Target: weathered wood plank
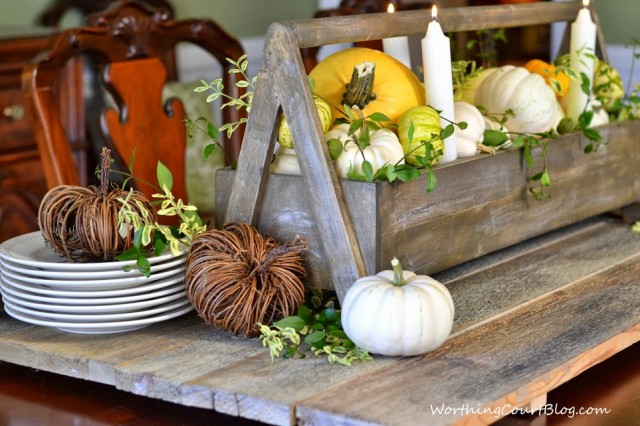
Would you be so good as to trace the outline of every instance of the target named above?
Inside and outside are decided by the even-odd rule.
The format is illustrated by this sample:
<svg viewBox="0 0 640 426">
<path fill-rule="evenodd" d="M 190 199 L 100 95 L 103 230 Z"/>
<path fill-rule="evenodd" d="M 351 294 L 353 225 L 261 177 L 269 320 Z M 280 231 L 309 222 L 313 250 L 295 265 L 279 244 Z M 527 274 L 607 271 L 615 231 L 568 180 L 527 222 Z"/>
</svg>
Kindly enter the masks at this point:
<svg viewBox="0 0 640 426">
<path fill-rule="evenodd" d="M 189 338 L 187 331 L 192 323 L 201 323 L 192 314 L 124 334 L 85 335 L 64 332 L 53 328 L 34 326 L 8 318 L 0 321 L 2 327 L 12 327 L 21 331 L 2 336 L 2 345 L 0 345 L 0 359 L 72 377 L 86 379 L 107 384 L 115 384 L 115 365 L 123 360 L 165 350 L 172 345 L 178 345 L 181 338 Z M 126 344 L 123 344 L 123 336 L 126 336 Z"/>
<path fill-rule="evenodd" d="M 269 176 L 269 183 L 265 187 L 257 223 L 261 231 L 282 241 L 290 241 L 297 235 L 307 236 L 308 250 L 303 254 L 308 272 L 307 282 L 310 287 L 332 289 L 332 280 L 330 270 L 327 266 L 326 256 L 312 212 L 307 195 L 308 191 L 301 176 L 290 176 L 274 174 Z M 373 226 L 377 220 L 377 213 L 371 206 L 371 200 L 377 197 L 377 186 L 373 184 L 344 180 L 340 180 L 347 208 L 350 213 L 351 221 L 361 248 L 367 271 L 376 271 L 376 261 L 379 249 L 376 243 L 378 239 L 378 228 Z M 216 177 L 222 188 L 229 188 L 238 173 L 230 170 L 219 170 Z M 229 204 L 226 190 L 217 190 L 217 200 L 219 220 Z"/>
<path fill-rule="evenodd" d="M 592 154 L 582 153 L 587 141 L 577 133 L 550 141 L 546 164 L 554 184 L 546 190 L 552 198 L 536 201 L 528 192 L 527 177 L 542 168 L 539 156 L 531 170 L 527 170 L 520 150 L 512 150 L 489 156 L 480 156 L 449 163 L 436 168 L 438 185 L 434 193 L 426 193 L 426 175 L 409 183 L 368 183 L 340 180 L 346 203 L 365 261 L 367 273 L 372 274 L 386 267 L 393 256 L 399 257 L 407 269 L 422 273 L 431 274 L 532 237 L 600 213 L 632 203 L 640 198 L 640 182 L 633 158 L 640 158 L 640 144 L 636 141 L 640 130 L 640 121 L 600 126 L 601 135 L 608 143 Z M 278 239 L 291 239 L 296 233 L 306 237 L 310 245 L 308 268 L 310 272 L 309 285 L 326 288 L 330 267 L 319 244 L 322 234 L 316 226 L 311 202 L 305 198 L 307 187 L 299 176 L 273 176 L 265 192 L 263 208 L 259 217 L 260 229 Z M 233 179 L 233 172 L 225 171 L 217 176 L 222 183 Z M 223 186 L 218 194 L 217 204 L 224 207 L 226 195 Z M 374 220 L 371 211 L 378 215 Z"/>
<path fill-rule="evenodd" d="M 301 424 L 322 424 L 330 419 L 341 419 L 342 424 L 349 424 L 350 419 L 393 425 L 415 424 L 422 421 L 431 424 L 451 424 L 463 416 L 465 406 L 478 409 L 488 407 L 508 394 L 516 407 L 579 373 L 584 368 L 603 359 L 608 350 L 598 349 L 600 355 L 590 357 L 588 362 L 580 364 L 580 356 L 618 335 L 629 334 L 608 347 L 612 353 L 640 339 L 640 288 L 637 284 L 640 265 L 637 258 L 576 281 L 572 285 L 508 313 L 479 327 L 453 337 L 438 350 L 422 357 L 401 360 L 383 369 L 336 387 L 299 405 L 296 411 Z M 437 407 L 453 409 L 440 414 L 432 411 Z M 563 370 L 569 372 L 562 376 L 552 374 Z M 535 394 L 527 393 L 528 388 L 537 390 Z"/>
<path fill-rule="evenodd" d="M 570 237 L 562 237 L 562 244 L 551 244 L 513 260 L 514 264 L 504 263 L 504 269 L 494 273 L 490 270 L 485 270 L 475 276 L 466 276 L 462 284 L 449 283 L 460 312 L 465 312 L 469 315 L 459 314 L 455 332 L 460 333 L 471 327 L 472 323 L 486 321 L 506 310 L 512 309 L 513 305 L 506 302 L 513 298 L 516 305 L 531 297 L 535 297 L 545 292 L 562 286 L 581 276 L 579 272 L 596 257 L 595 253 L 610 253 L 611 257 L 597 262 L 593 267 L 593 271 L 601 271 L 610 265 L 623 261 L 631 252 L 640 253 L 640 239 L 629 233 L 627 227 L 614 225 L 614 234 L 603 233 L 605 226 L 590 226 L 584 231 L 580 231 Z M 265 417 L 273 424 L 286 424 L 289 415 L 288 406 L 294 403 L 292 393 L 298 398 L 318 390 L 335 386 L 335 382 L 327 383 L 325 377 L 331 377 L 339 382 L 347 378 L 342 369 L 335 370 L 336 366 L 329 366 L 322 360 L 310 360 L 278 361 L 275 365 L 270 363 L 264 355 L 259 354 L 227 368 L 212 371 L 200 377 L 195 377 L 184 385 L 188 388 L 212 388 L 215 395 L 215 409 L 226 413 L 265 421 Z M 531 281 L 524 280 L 531 288 L 514 286 L 513 281 L 531 272 L 532 266 L 537 260 L 549 263 L 549 268 L 534 276 Z M 376 371 L 380 368 L 387 368 L 379 365 L 381 359 L 363 366 Z M 171 374 L 171 363 L 167 362 L 164 369 L 155 371 L 161 375 Z M 501 292 L 495 289 L 502 289 L 501 297 L 490 306 L 493 296 Z M 554 262 L 552 257 L 564 252 L 563 257 Z M 487 297 L 480 297 L 489 289 L 495 290 Z M 576 268 L 567 268 L 567 263 L 577 263 Z M 590 254 L 583 259 L 578 256 L 586 252 Z M 546 279 L 546 286 L 535 286 Z M 364 375 L 364 371 L 357 371 L 357 377 Z M 541 255 L 535 252 L 546 251 Z M 347 373 L 354 371 L 352 366 Z M 594 252 L 588 252 L 592 246 Z"/>
<path fill-rule="evenodd" d="M 489 424 L 495 421 L 495 415 L 488 413 L 495 413 L 506 407 L 519 407 L 526 396 L 542 395 L 584 372 L 590 368 L 629 347 L 640 340 L 640 324 L 639 324 L 586 351 L 568 362 L 543 375 L 540 379 L 534 381 L 518 389 L 487 406 L 487 413 L 479 416 L 471 415 L 459 420 L 456 424 L 461 425 Z M 531 405 L 533 409 L 540 407 L 540 397 L 535 397 Z"/>
<path fill-rule="evenodd" d="M 573 233 L 552 242 L 531 248 L 505 261 L 494 261 L 491 267 L 476 270 L 457 278 L 434 276 L 446 284 L 452 295 L 456 309 L 456 317 L 452 333 L 457 334 L 478 326 L 504 313 L 521 307 L 525 304 L 571 285 L 577 281 L 606 270 L 612 265 L 632 262 L 640 257 L 640 237 L 630 232 L 628 226 L 615 221 L 601 220 L 596 227 L 587 223 L 584 228 L 576 226 Z"/>
<path fill-rule="evenodd" d="M 323 18 L 291 22 L 296 35 L 298 47 L 302 48 L 367 40 L 373 40 L 399 36 L 424 36 L 431 18 L 431 10 L 421 10 L 417 11 L 402 11 L 390 15 L 385 13 Z M 579 1 L 550 4 L 520 4 L 516 7 L 510 6 L 485 6 L 454 8 L 443 8 L 438 11 L 438 20 L 445 32 L 470 31 L 482 29 L 491 29 L 546 24 L 561 21 L 573 21 L 582 5 Z"/>
<path fill-rule="evenodd" d="M 228 199 L 228 209 L 223 210 L 225 214 L 224 219 L 219 214 L 217 219 L 218 225 L 234 222 L 243 222 L 255 224 L 262 200 L 263 189 L 267 182 L 265 175 L 268 171 L 275 145 L 279 120 L 280 107 L 273 90 L 273 84 L 272 75 L 268 69 L 264 58 L 256 82 L 256 88 L 252 105 L 252 110 L 249 116 L 237 167 L 238 175 L 234 181 L 226 184 L 229 188 Z M 219 206 L 218 211 L 222 210 Z"/>
<path fill-rule="evenodd" d="M 313 216 L 326 257 L 333 284 L 340 300 L 351 284 L 366 272 L 360 249 L 330 155 L 310 88 L 307 82 L 303 62 L 291 29 L 283 24 L 276 23 L 271 25 L 265 48 L 265 54 L 275 85 L 274 89 L 285 114 L 292 137 L 296 142 L 296 151 Z"/>
<path fill-rule="evenodd" d="M 386 424 L 388 419 L 378 412 L 400 410 L 403 414 L 397 419 L 421 419 L 426 401 L 433 401 L 446 388 L 448 404 L 470 397 L 469 404 L 493 404 L 505 397 L 508 403 L 519 404 L 568 378 L 586 366 L 621 348 L 623 344 L 602 351 L 598 357 L 585 357 L 578 363 L 571 361 L 586 350 L 626 330 L 625 325 L 640 321 L 640 291 L 636 277 L 640 269 L 640 238 L 619 222 L 601 218 L 588 221 L 464 265 L 442 274 L 455 300 L 457 312 L 453 335 L 443 348 L 425 357 L 408 359 L 377 357 L 374 361 L 347 368 L 326 363 L 325 359 L 277 360 L 273 363 L 258 341 L 231 336 L 206 325 L 194 314 L 125 334 L 103 335 L 77 335 L 21 323 L 5 317 L 0 318 L 0 359 L 68 375 L 115 384 L 118 388 L 139 394 L 277 424 L 292 424 L 294 416 L 309 421 L 336 416 L 345 424 L 358 424 L 360 420 Z M 387 392 L 402 394 L 414 392 L 415 397 L 394 399 Z M 368 395 L 385 383 L 389 383 L 378 398 Z M 345 392 L 338 401 L 334 395 L 342 389 L 358 392 L 358 397 Z M 638 339 L 635 331 L 620 341 L 625 344 Z M 327 406 L 325 399 L 339 407 Z M 459 383 L 461 376 L 470 382 Z"/>
</svg>

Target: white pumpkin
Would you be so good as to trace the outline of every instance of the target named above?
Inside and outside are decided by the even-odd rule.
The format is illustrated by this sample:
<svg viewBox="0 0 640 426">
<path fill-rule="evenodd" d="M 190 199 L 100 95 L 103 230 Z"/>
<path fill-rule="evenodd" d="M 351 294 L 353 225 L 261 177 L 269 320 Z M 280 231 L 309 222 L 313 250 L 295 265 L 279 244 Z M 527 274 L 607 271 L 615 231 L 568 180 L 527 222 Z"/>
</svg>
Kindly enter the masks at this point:
<svg viewBox="0 0 640 426">
<path fill-rule="evenodd" d="M 466 102 L 458 101 L 454 103 L 455 119 L 456 122 L 465 122 L 468 126 L 463 130 L 455 125 L 456 146 L 457 150 L 457 157 L 466 157 L 475 155 L 478 151 L 477 144 L 482 143 L 485 127 L 484 117 L 480 111 L 475 106 Z"/>
<path fill-rule="evenodd" d="M 509 132 L 508 128 L 494 119 L 486 116 L 484 117 L 485 129 L 486 130 L 495 130 L 500 131 L 505 133 L 509 133 Z"/>
<path fill-rule="evenodd" d="M 478 87 L 482 81 L 492 73 L 496 68 L 492 67 L 490 68 L 486 68 L 482 70 L 474 76 L 469 78 L 463 83 L 462 87 L 457 90 L 454 94 L 454 99 L 472 104 L 474 104 L 475 100 L 475 94 Z"/>
<path fill-rule="evenodd" d="M 434 350 L 443 344 L 451 332 L 454 316 L 454 305 L 448 289 L 433 278 L 408 271 L 403 271 L 399 261 L 394 258 L 391 263 L 394 270 L 383 271 L 374 276 L 363 277 L 355 282 L 347 292 L 342 303 L 341 319 L 343 328 L 348 337 L 358 346 L 372 353 L 390 356 L 410 356 L 422 354 Z"/>
<path fill-rule="evenodd" d="M 508 119 L 505 124 L 511 131 L 519 133 L 538 133 L 552 130 L 560 120 L 558 116 L 560 110 L 555 94 L 540 75 L 529 72 L 526 68 L 508 65 L 494 69 L 479 85 L 476 91 L 474 104 L 483 106 L 491 114 L 504 114 L 507 110 L 511 110 L 515 116 Z"/>
<path fill-rule="evenodd" d="M 300 175 L 301 173 L 295 150 L 287 148 L 281 145 L 280 144 L 276 152 L 275 157 L 270 167 L 270 172 L 275 173 L 293 175 Z"/>
<path fill-rule="evenodd" d="M 352 166 L 357 173 L 362 173 L 362 164 L 365 159 L 371 163 L 374 173 L 386 164 L 404 164 L 404 154 L 403 149 L 396 134 L 391 130 L 384 128 L 371 132 L 370 139 L 370 145 L 365 148 L 361 151 L 353 137 L 358 137 L 359 131 L 354 135 L 348 135 L 349 128 L 348 124 L 343 123 L 336 126 L 324 135 L 327 142 L 332 139 L 340 140 L 343 144 L 343 150 L 339 157 L 335 160 L 335 165 L 337 173 L 340 178 L 347 178 L 348 172 Z"/>
</svg>

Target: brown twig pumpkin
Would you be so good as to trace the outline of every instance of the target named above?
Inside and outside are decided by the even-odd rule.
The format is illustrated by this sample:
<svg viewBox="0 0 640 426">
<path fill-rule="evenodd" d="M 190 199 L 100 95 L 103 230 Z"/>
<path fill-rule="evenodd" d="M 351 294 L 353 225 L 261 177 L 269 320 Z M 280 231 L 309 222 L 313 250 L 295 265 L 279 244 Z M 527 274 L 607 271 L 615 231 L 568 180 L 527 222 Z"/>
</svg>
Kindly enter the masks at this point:
<svg viewBox="0 0 640 426">
<path fill-rule="evenodd" d="M 40 205 L 38 216 L 38 223 L 44 239 L 52 250 L 74 262 L 93 261 L 111 261 L 119 254 L 133 246 L 134 230 L 128 224 L 118 225 L 118 214 L 122 205 L 116 198 L 126 198 L 129 192 L 116 186 L 110 187 L 110 150 L 103 148 L 102 155 L 102 167 L 99 187 L 91 186 L 87 188 L 69 185 L 61 185 L 51 189 L 44 197 Z M 134 190 L 130 204 L 140 212 L 145 209 L 152 217 L 156 217 L 155 209 L 142 193 Z"/>
<path fill-rule="evenodd" d="M 287 316 L 294 315 L 304 299 L 305 292 L 302 280 L 306 275 L 306 271 L 301 254 L 306 248 L 306 244 L 298 237 L 289 243 L 281 244 L 271 238 L 263 236 L 253 227 L 244 223 L 226 224 L 222 230 L 210 230 L 199 235 L 193 241 L 188 255 L 185 282 L 188 296 L 200 316 L 207 322 L 237 334 L 248 336 L 258 335 L 258 323 L 269 324 Z"/>
</svg>

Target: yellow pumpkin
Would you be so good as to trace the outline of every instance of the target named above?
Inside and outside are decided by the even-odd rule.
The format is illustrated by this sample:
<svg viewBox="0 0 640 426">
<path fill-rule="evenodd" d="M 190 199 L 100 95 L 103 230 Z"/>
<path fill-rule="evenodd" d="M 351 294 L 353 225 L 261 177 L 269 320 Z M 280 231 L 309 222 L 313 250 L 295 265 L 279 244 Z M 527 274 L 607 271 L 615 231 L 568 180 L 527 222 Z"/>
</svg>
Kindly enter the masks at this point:
<svg viewBox="0 0 640 426">
<path fill-rule="evenodd" d="M 545 81 L 554 91 L 557 98 L 563 97 L 568 91 L 570 80 L 568 76 L 563 72 L 556 72 L 556 67 L 553 65 L 538 59 L 533 59 L 525 64 L 525 68 L 530 72 L 538 74 L 543 77 Z"/>
<path fill-rule="evenodd" d="M 361 47 L 354 47 L 341 50 L 330 55 L 318 63 L 309 75 L 315 81 L 315 94 L 321 97 L 331 105 L 332 115 L 332 120 L 346 117 L 342 111 L 343 95 L 354 74 L 354 67 L 366 62 L 375 64 L 373 83 L 373 91 L 376 97 L 364 106 L 360 106 L 366 116 L 376 112 L 384 113 L 394 124 L 403 112 L 413 107 L 425 104 L 425 95 L 423 86 L 414 73 L 402 63 L 380 51 Z"/>
</svg>

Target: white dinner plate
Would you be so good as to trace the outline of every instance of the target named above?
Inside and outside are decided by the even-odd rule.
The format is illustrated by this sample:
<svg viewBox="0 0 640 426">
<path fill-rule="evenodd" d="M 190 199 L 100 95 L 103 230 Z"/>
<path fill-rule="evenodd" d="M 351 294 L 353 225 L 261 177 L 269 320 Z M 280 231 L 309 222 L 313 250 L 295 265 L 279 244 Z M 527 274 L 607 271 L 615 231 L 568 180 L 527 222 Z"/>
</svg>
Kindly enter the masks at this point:
<svg viewBox="0 0 640 426">
<path fill-rule="evenodd" d="M 0 264 L 3 270 L 6 269 L 26 275 L 34 277 L 86 282 L 88 280 L 110 279 L 138 277 L 145 277 L 138 269 L 125 270 L 120 269 L 101 271 L 67 271 L 53 270 L 55 271 L 44 270 L 28 266 L 16 264 L 6 259 L 0 259 Z M 186 261 L 186 256 L 182 255 L 169 261 L 151 265 L 151 277 L 157 272 L 169 269 L 180 267 L 184 268 Z M 68 282 L 65 287 L 70 288 L 74 288 L 74 283 Z M 115 287 L 107 286 L 102 289 L 113 288 Z"/>
<path fill-rule="evenodd" d="M 89 291 L 93 289 L 97 291 L 104 291 L 108 289 L 125 289 L 141 287 L 155 283 L 168 277 L 172 277 L 179 273 L 185 275 L 181 269 L 169 269 L 154 273 L 149 277 L 142 275 L 131 277 L 122 278 L 77 280 L 42 278 L 25 274 L 3 267 L 0 272 L 2 277 L 6 277 L 14 282 L 18 282 L 32 285 L 34 288 L 53 289 L 60 287 L 76 289 L 82 291 Z"/>
<path fill-rule="evenodd" d="M 25 306 L 3 293 L 3 300 L 5 307 L 10 307 L 12 310 L 38 318 L 57 321 L 65 321 L 74 323 L 99 322 L 106 322 L 123 321 L 137 319 L 159 314 L 187 305 L 190 305 L 190 301 L 186 297 L 186 292 L 182 292 L 177 299 L 159 306 L 147 309 L 135 310 L 130 312 L 108 313 L 98 313 L 94 314 L 86 313 L 77 313 L 73 314 L 45 311 Z"/>
<path fill-rule="evenodd" d="M 75 333 L 88 334 L 104 334 L 124 332 L 130 331 L 142 328 L 152 324 L 164 321 L 181 316 L 193 310 L 193 306 L 189 304 L 164 313 L 137 320 L 110 322 L 93 322 L 79 323 L 56 321 L 45 319 L 16 311 L 10 306 L 5 305 L 4 309 L 7 314 L 18 320 L 32 324 L 57 328 L 63 331 Z"/>
<path fill-rule="evenodd" d="M 41 268 L 48 271 L 71 271 L 75 272 L 84 271 L 98 271 L 121 270 L 127 266 L 135 266 L 136 261 L 90 262 L 83 263 L 71 262 L 65 258 L 57 254 L 47 246 L 40 231 L 30 233 L 21 235 L 10 239 L 0 244 L 0 258 L 8 260 L 16 264 L 27 266 L 34 268 Z M 149 261 L 151 265 L 164 262 L 176 256 L 169 252 L 158 256 L 149 257 Z M 184 255 L 187 251 L 185 248 L 180 255 Z"/>
<path fill-rule="evenodd" d="M 103 298 L 120 297 L 138 294 L 161 289 L 177 283 L 184 281 L 185 272 L 180 272 L 170 271 L 171 274 L 164 278 L 133 285 L 125 288 L 121 288 L 110 290 L 92 290 L 86 286 L 78 286 L 77 289 L 69 290 L 70 289 L 60 290 L 42 285 L 26 282 L 21 278 L 8 273 L 5 269 L 2 273 L 2 282 L 8 283 L 13 287 L 36 294 L 66 298 L 72 298 L 81 300 L 84 298 Z"/>
<path fill-rule="evenodd" d="M 126 310 L 138 309 L 137 302 L 146 302 L 150 305 L 163 303 L 160 299 L 185 290 L 184 284 L 181 280 L 172 285 L 159 290 L 134 295 L 118 297 L 104 298 L 83 298 L 51 297 L 34 294 L 15 287 L 7 283 L 6 281 L 2 283 L 2 291 L 12 297 L 17 297 L 24 301 L 39 304 L 43 304 L 51 308 L 56 307 L 56 311 L 63 312 L 62 307 L 76 308 L 81 307 L 85 309 L 93 308 L 105 310 L 113 310 L 115 306 L 123 304 L 126 305 Z M 36 306 L 31 306 L 40 309 L 46 309 Z M 68 312 L 74 312 L 72 309 Z"/>
</svg>

